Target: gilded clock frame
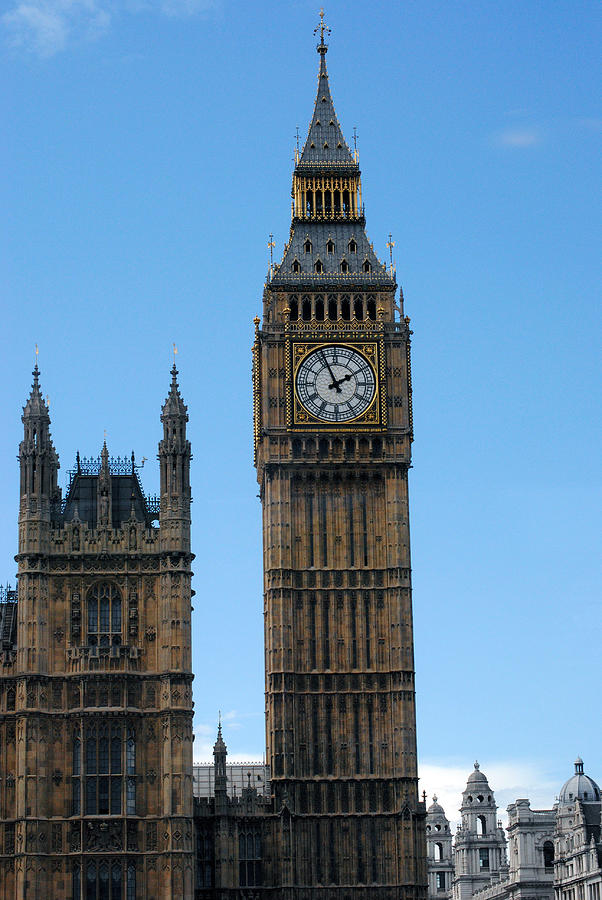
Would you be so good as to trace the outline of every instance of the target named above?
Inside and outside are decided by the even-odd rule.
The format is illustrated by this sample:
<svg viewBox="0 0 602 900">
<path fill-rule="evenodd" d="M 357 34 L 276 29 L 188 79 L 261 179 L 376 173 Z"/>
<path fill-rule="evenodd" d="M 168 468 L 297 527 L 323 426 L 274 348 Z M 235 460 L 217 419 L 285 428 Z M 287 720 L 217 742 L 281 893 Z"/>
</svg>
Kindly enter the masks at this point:
<svg viewBox="0 0 602 900">
<path fill-rule="evenodd" d="M 383 431 L 386 427 L 387 421 L 384 340 L 336 340 L 330 334 L 328 340 L 300 341 L 287 339 L 286 364 L 287 395 L 286 400 L 287 431 L 307 430 L 331 432 L 368 431 Z M 335 423 L 322 420 L 313 415 L 303 406 L 296 393 L 296 378 L 299 367 L 308 354 L 317 349 L 330 346 L 338 346 L 347 347 L 361 354 L 372 368 L 375 376 L 375 395 L 369 407 L 357 417 L 344 422 Z"/>
</svg>

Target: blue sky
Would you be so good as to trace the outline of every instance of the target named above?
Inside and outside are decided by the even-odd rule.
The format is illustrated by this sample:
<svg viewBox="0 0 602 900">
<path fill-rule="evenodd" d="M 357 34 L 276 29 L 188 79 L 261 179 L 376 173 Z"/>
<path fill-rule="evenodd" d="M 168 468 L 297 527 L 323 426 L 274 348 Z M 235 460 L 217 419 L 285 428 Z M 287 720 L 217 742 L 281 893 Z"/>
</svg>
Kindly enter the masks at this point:
<svg viewBox="0 0 602 900">
<path fill-rule="evenodd" d="M 357 127 L 368 233 L 382 259 L 392 231 L 397 271 L 412 321 L 415 430 L 411 499 L 419 745 L 424 789 L 437 792 L 452 815 L 457 793 L 477 756 L 503 805 L 521 795 L 549 804 L 580 752 L 591 775 L 601 780 L 599 706 L 601 623 L 599 589 L 600 432 L 599 421 L 600 151 L 600 4 L 593 2 L 345 2 L 334 0 L 325 11 L 332 32 L 327 60 L 337 112 L 348 141 Z M 148 457 L 142 479 L 149 494 L 157 491 L 156 447 L 174 340 L 193 444 L 196 752 L 207 759 L 220 707 L 230 750 L 236 758 L 261 758 L 264 743 L 260 510 L 251 453 L 250 349 L 253 316 L 260 311 L 271 231 L 279 254 L 289 231 L 292 158 L 296 125 L 304 137 L 313 107 L 318 59 L 312 34 L 319 8 L 307 2 L 247 4 L 213 0 L 5 0 L 0 22 L 2 237 L 0 252 L 4 366 L 1 506 L 2 580 L 14 580 L 18 491 L 16 453 L 36 342 L 64 481 L 76 454 L 98 454 L 106 428 L 111 452 Z"/>
</svg>

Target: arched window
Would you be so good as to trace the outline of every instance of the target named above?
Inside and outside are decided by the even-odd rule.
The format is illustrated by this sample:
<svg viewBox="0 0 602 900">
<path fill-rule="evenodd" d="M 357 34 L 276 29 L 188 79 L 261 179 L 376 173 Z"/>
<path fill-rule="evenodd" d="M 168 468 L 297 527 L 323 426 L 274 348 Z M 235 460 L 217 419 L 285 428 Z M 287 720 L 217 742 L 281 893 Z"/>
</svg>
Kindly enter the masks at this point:
<svg viewBox="0 0 602 900">
<path fill-rule="evenodd" d="M 136 742 L 133 727 L 128 727 L 126 736 L 122 724 L 102 724 L 87 725 L 84 736 L 83 773 L 81 762 L 81 745 L 78 735 L 73 740 L 72 779 L 73 785 L 72 804 L 73 814 L 78 814 L 81 807 L 81 795 L 83 790 L 85 815 L 121 815 L 125 806 L 126 814 L 136 815 Z"/>
<path fill-rule="evenodd" d="M 298 302 L 296 297 L 291 297 L 289 301 L 290 317 L 290 321 L 298 321 Z"/>
<path fill-rule="evenodd" d="M 360 296 L 354 299 L 354 315 L 355 319 L 359 321 L 363 320 L 363 302 Z"/>
<path fill-rule="evenodd" d="M 554 846 L 552 841 L 546 841 L 543 846 L 544 865 L 546 869 L 553 868 L 554 862 Z"/>
<path fill-rule="evenodd" d="M 292 267 L 291 267 L 293 272 L 295 273 L 299 273 L 301 267 L 299 262 L 296 258 L 293 262 Z"/>
<path fill-rule="evenodd" d="M 367 315 L 369 319 L 374 321 L 376 318 L 376 311 L 375 302 L 374 298 L 369 298 L 367 302 Z"/>
<path fill-rule="evenodd" d="M 349 266 L 348 262 L 344 259 L 343 258 L 340 265 L 340 269 L 343 274 L 347 273 L 349 270 Z"/>
<path fill-rule="evenodd" d="M 350 320 L 350 302 L 349 297 L 343 297 L 341 305 L 341 316 L 343 320 L 348 321 Z"/>
<path fill-rule="evenodd" d="M 436 842 L 434 845 L 434 857 L 435 861 L 441 861 L 443 858 L 443 846 L 441 842 Z"/>
<path fill-rule="evenodd" d="M 368 274 L 371 270 L 371 264 L 369 260 L 365 260 L 362 267 L 364 272 Z"/>
<path fill-rule="evenodd" d="M 317 274 L 321 274 L 323 271 L 323 266 L 322 261 L 318 259 L 315 263 L 314 267 L 315 271 Z"/>
<path fill-rule="evenodd" d="M 311 242 L 308 238 L 304 243 L 304 252 L 307 253 L 311 253 L 312 251 L 312 244 Z"/>
<path fill-rule="evenodd" d="M 121 642 L 122 622 L 122 607 L 121 596 L 116 586 L 110 583 L 96 583 L 88 593 L 88 646 L 107 646 Z"/>
<path fill-rule="evenodd" d="M 260 886 L 262 883 L 261 858 L 261 838 L 259 829 L 255 828 L 251 828 L 239 832 L 239 884 L 241 887 Z"/>
<path fill-rule="evenodd" d="M 476 822 L 477 828 L 477 835 L 484 835 L 487 833 L 486 818 L 484 815 L 479 815 Z"/>
<path fill-rule="evenodd" d="M 326 246 L 328 255 L 329 254 L 334 254 L 335 250 L 335 246 L 334 242 L 330 239 L 329 239 Z"/>
<path fill-rule="evenodd" d="M 128 861 L 125 865 L 125 880 L 124 876 L 124 862 L 116 859 L 110 860 L 102 859 L 90 860 L 85 864 L 85 900 L 135 900 L 136 890 L 136 868 L 134 861 Z M 79 862 L 73 864 L 72 877 L 73 897 L 80 898 L 81 870 Z M 124 881 L 127 887 L 125 895 L 123 889 Z"/>
<path fill-rule="evenodd" d="M 317 321 L 324 321 L 324 301 L 322 297 L 316 297 L 315 302 L 315 317 Z"/>
<path fill-rule="evenodd" d="M 310 321 L 311 317 L 311 302 L 309 297 L 304 297 L 302 303 L 302 319 L 305 321 Z"/>
<path fill-rule="evenodd" d="M 356 240 L 352 238 L 349 242 L 348 245 L 348 249 L 349 253 L 356 253 L 357 251 L 357 245 Z"/>
<path fill-rule="evenodd" d="M 337 317 L 337 300 L 333 297 L 329 297 L 328 306 L 328 317 L 330 321 L 336 321 Z"/>
</svg>

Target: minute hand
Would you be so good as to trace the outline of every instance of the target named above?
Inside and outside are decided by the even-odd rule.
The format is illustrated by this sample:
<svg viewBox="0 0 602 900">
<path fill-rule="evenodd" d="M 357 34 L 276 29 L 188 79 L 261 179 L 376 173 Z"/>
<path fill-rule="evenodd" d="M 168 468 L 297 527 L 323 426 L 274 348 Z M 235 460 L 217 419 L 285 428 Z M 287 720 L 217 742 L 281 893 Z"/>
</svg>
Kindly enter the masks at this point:
<svg viewBox="0 0 602 900">
<path fill-rule="evenodd" d="M 323 360 L 327 367 L 332 379 L 332 384 L 328 385 L 330 389 L 335 388 L 338 393 L 341 393 L 341 388 L 340 390 L 339 384 L 329 363 L 324 353 L 322 351 L 321 355 Z"/>
</svg>

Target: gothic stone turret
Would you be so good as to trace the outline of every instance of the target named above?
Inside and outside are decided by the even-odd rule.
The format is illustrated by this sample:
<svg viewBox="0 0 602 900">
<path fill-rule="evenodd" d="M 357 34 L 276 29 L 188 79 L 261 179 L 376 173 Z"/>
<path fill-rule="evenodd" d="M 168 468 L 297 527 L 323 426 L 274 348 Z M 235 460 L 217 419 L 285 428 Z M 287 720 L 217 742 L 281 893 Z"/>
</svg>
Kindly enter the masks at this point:
<svg viewBox="0 0 602 900">
<path fill-rule="evenodd" d="M 0 677 L 0 755 L 2 774 L 0 801 L 0 900 L 110 896 L 132 897 L 193 898 L 192 779 L 192 680 L 190 651 L 191 557 L 189 538 L 189 446 L 185 438 L 186 413 L 173 374 L 169 398 L 163 409 L 164 437 L 158 450 L 162 464 L 162 507 L 143 496 L 134 459 L 111 459 L 105 442 L 99 459 L 77 459 L 63 505 L 57 484 L 58 458 L 50 437 L 50 417 L 42 395 L 36 366 L 32 391 L 23 413 L 24 435 L 18 452 L 21 470 L 16 651 L 3 649 Z"/>
</svg>

